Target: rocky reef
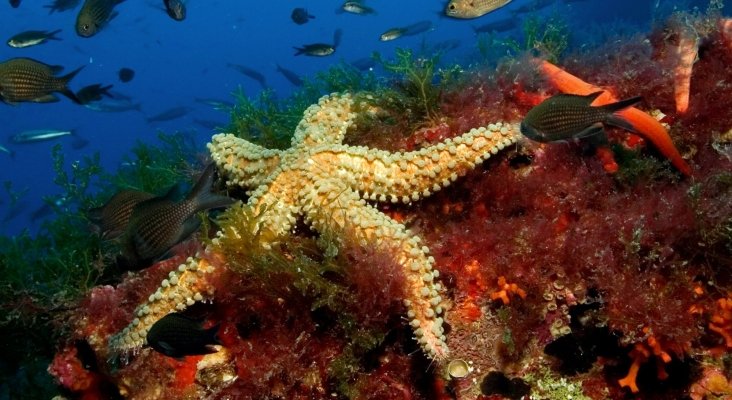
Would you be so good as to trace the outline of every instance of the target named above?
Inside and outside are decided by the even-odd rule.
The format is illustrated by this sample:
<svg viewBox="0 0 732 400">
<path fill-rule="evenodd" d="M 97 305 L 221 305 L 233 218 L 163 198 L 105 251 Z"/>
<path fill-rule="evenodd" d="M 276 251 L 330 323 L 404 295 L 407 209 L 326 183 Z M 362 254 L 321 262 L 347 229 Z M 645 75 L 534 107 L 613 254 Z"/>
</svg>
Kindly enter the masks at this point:
<svg viewBox="0 0 732 400">
<path fill-rule="evenodd" d="M 214 227 L 175 248 L 175 255 L 142 271 L 126 274 L 118 285 L 93 287 L 68 323 L 73 327 L 48 370 L 72 398 L 188 399 L 195 398 L 230 399 L 366 398 L 375 399 L 482 399 L 731 398 L 729 352 L 732 347 L 732 112 L 732 22 L 707 16 L 678 15 L 647 37 L 626 38 L 587 53 L 567 55 L 558 66 L 620 98 L 643 96 L 639 109 L 657 118 L 683 160 L 669 160 L 652 138 L 610 128 L 610 147 L 596 149 L 584 143 L 533 143 L 519 137 L 515 125 L 534 104 L 559 91 L 530 59 L 504 61 L 495 72 L 469 71 L 435 95 L 420 124 L 414 124 L 391 91 L 329 96 L 307 110 L 289 150 L 270 150 L 231 136 L 216 136 L 209 147 L 231 195 L 246 201 L 225 212 Z M 146 329 L 158 318 L 179 309 L 211 326 L 220 324 L 218 352 L 173 360 L 144 346 Z M 688 63 L 688 51 L 694 51 L 696 62 Z"/>
</svg>

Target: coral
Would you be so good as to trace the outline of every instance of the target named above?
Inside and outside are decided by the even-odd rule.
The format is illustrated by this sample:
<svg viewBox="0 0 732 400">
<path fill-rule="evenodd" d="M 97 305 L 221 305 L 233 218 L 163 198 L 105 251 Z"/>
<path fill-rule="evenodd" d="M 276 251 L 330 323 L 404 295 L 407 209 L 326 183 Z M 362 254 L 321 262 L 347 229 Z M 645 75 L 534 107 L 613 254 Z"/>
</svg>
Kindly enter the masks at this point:
<svg viewBox="0 0 732 400">
<path fill-rule="evenodd" d="M 526 299 L 526 293 L 523 289 L 519 288 L 517 284 L 513 283 L 509 284 L 504 276 L 499 276 L 497 283 L 499 290 L 492 292 L 490 295 L 491 300 L 501 300 L 504 305 L 506 305 L 510 303 L 509 295 L 516 295 L 522 299 Z"/>
<path fill-rule="evenodd" d="M 708 328 L 722 336 L 725 345 L 727 349 L 732 349 L 732 295 L 730 295 L 725 298 L 721 298 L 716 301 L 716 308 L 715 312 L 712 316 Z"/>
</svg>

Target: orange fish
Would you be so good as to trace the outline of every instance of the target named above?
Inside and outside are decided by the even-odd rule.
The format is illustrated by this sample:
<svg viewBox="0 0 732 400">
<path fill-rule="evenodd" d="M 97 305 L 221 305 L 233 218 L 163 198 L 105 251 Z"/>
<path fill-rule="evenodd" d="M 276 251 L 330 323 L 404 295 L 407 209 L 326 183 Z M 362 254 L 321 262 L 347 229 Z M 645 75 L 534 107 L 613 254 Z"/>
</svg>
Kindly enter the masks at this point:
<svg viewBox="0 0 732 400">
<path fill-rule="evenodd" d="M 659 151 L 682 173 L 688 177 L 692 174 L 691 168 L 682 157 L 674 145 L 667 131 L 655 118 L 635 107 L 630 107 L 615 113 L 629 122 L 637 133 L 652 142 Z M 551 85 L 563 92 L 582 95 L 587 95 L 604 89 L 586 82 L 545 60 L 535 60 L 540 72 Z M 619 101 L 617 97 L 605 90 L 591 105 L 598 106 Z"/>
</svg>

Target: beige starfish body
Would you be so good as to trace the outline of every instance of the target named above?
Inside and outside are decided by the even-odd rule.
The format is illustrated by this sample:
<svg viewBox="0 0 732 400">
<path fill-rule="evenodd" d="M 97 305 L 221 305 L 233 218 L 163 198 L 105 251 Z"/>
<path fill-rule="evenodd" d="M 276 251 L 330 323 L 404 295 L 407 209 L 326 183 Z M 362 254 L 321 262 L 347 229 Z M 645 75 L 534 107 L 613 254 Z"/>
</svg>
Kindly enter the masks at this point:
<svg viewBox="0 0 732 400">
<path fill-rule="evenodd" d="M 274 237 L 286 237 L 299 216 L 316 231 L 334 238 L 348 238 L 364 245 L 385 246 L 402 268 L 406 283 L 403 292 L 403 301 L 407 308 L 407 315 L 416 337 L 425 352 L 432 358 L 443 359 L 449 354 L 442 325 L 446 301 L 441 296 L 444 287 L 437 281 L 438 271 L 433 268 L 434 260 L 418 236 L 371 205 L 365 200 L 411 203 L 440 190 L 491 156 L 518 139 L 518 127 L 514 124 L 492 124 L 486 128 L 474 129 L 463 135 L 414 152 L 396 153 L 342 144 L 344 136 L 361 105 L 348 94 L 327 96 L 306 110 L 292 140 L 292 146 L 286 150 L 269 150 L 228 134 L 216 134 L 209 145 L 212 156 L 230 185 L 250 189 L 248 203 L 263 228 L 274 233 Z M 198 287 L 179 297 L 187 303 L 190 297 L 205 297 L 210 288 L 200 283 L 213 265 L 219 265 L 209 256 L 203 268 L 190 259 L 188 265 L 198 274 Z M 149 326 L 139 322 L 134 328 L 115 337 L 112 345 L 124 349 L 140 345 Z M 141 305 L 148 315 L 157 315 L 155 304 Z M 164 289 L 160 295 L 150 296 L 155 301 L 167 297 Z M 182 266 L 179 271 L 191 272 L 191 268 Z M 135 332 L 135 340 L 127 340 Z"/>
</svg>

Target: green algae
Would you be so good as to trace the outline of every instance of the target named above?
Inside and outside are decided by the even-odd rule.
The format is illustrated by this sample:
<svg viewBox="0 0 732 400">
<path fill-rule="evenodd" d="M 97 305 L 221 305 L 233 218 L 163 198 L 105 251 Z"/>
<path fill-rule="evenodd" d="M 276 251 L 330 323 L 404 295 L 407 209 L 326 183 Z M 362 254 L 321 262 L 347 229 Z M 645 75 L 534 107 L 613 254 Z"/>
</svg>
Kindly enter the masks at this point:
<svg viewBox="0 0 732 400">
<path fill-rule="evenodd" d="M 556 64 L 569 46 L 571 32 L 568 25 L 561 16 L 555 14 L 549 17 L 544 17 L 536 15 L 531 15 L 524 20 L 522 27 L 523 36 L 521 40 L 510 38 L 502 38 L 494 34 L 480 34 L 476 45 L 479 53 L 484 60 L 494 62 L 499 58 L 507 56 L 514 59 L 526 52 L 534 53 Z"/>
<path fill-rule="evenodd" d="M 304 80 L 303 86 L 286 98 L 279 99 L 273 90 L 264 90 L 257 96 L 252 98 L 240 90 L 234 93 L 237 105 L 231 109 L 231 121 L 226 131 L 232 133 L 241 138 L 268 148 L 283 149 L 289 147 L 291 138 L 306 108 L 316 103 L 321 96 L 335 92 L 356 92 L 377 90 L 378 86 L 376 78 L 373 72 L 362 73 L 353 66 L 343 63 L 339 63 Z"/>
<path fill-rule="evenodd" d="M 411 110 L 416 112 L 416 118 L 420 120 L 425 119 L 437 120 L 439 109 L 439 99 L 440 91 L 438 86 L 433 83 L 436 74 L 439 61 L 439 54 L 428 56 L 415 56 L 411 50 L 405 49 L 396 49 L 394 61 L 387 61 L 378 54 L 375 59 L 388 71 L 396 75 L 401 82 L 398 89 L 385 89 L 385 96 L 396 103 L 393 108 L 406 111 Z"/>
<path fill-rule="evenodd" d="M 55 393 L 53 382 L 46 369 L 56 349 L 56 344 L 66 333 L 65 321 L 76 311 L 78 301 L 93 287 L 104 282 L 105 274 L 117 250 L 90 231 L 90 224 L 85 210 L 102 205 L 118 188 L 134 188 L 154 191 L 180 180 L 188 171 L 181 161 L 194 159 L 193 149 L 182 134 L 167 135 L 160 134 L 160 144 L 153 145 L 140 142 L 133 148 L 133 155 L 127 158 L 127 167 L 113 174 L 103 171 L 98 153 L 68 163 L 60 145 L 55 145 L 52 151 L 54 182 L 61 194 L 44 198 L 44 203 L 54 211 L 54 218 L 43 222 L 39 232 L 33 236 L 28 230 L 14 236 L 0 236 L 0 273 L 3 278 L 0 293 L 0 334 L 3 338 L 0 349 L 5 361 L 0 368 L 0 380 L 10 379 L 15 383 L 8 387 L 0 386 L 0 392 L 7 390 L 10 398 L 51 398 Z M 15 191 L 6 182 L 6 190 L 20 201 L 22 192 Z"/>
</svg>

